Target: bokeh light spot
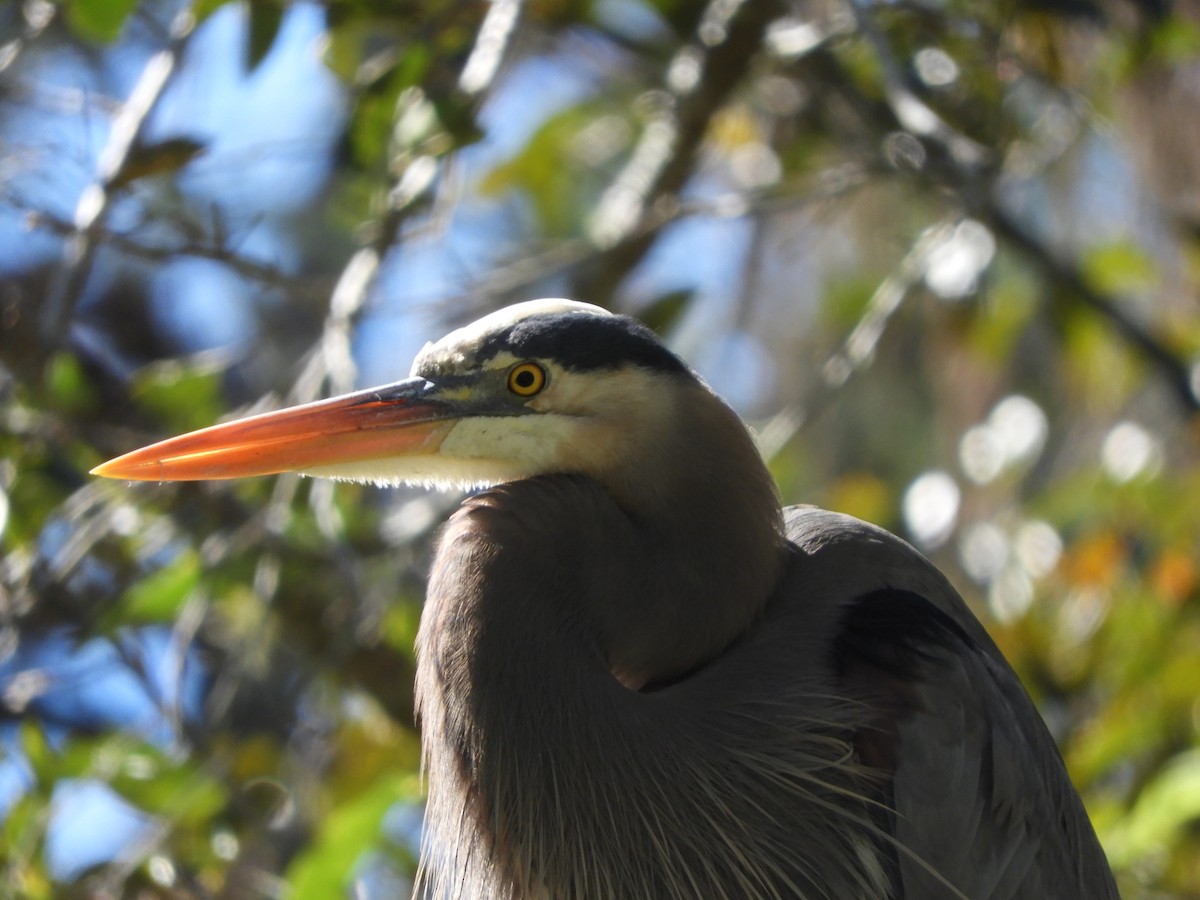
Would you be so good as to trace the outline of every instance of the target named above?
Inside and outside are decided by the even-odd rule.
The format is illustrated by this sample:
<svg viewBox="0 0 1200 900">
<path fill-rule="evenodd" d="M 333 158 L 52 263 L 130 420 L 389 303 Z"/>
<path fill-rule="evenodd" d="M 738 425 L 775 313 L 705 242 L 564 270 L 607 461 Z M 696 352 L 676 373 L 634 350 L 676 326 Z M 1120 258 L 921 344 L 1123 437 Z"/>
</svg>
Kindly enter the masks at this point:
<svg viewBox="0 0 1200 900">
<path fill-rule="evenodd" d="M 991 583 L 1001 572 L 1009 559 L 1010 551 L 1010 542 L 1003 529 L 991 522 L 976 522 L 965 528 L 960 538 L 958 548 L 960 564 L 968 575 L 977 583 L 983 585 Z"/>
<path fill-rule="evenodd" d="M 930 47 L 918 51 L 914 57 L 914 64 L 918 77 L 927 85 L 931 87 L 945 87 L 957 80 L 959 76 L 959 68 L 956 62 L 944 51 L 938 48 Z"/>
<path fill-rule="evenodd" d="M 926 547 L 936 547 L 943 543 L 952 532 L 956 522 L 962 493 L 955 481 L 948 473 L 936 470 L 923 474 L 913 481 L 905 493 L 902 506 L 904 520 L 909 531 L 917 542 Z"/>
<path fill-rule="evenodd" d="M 992 583 L 988 596 L 989 607 L 997 620 L 1002 623 L 1010 623 L 1022 617 L 1028 610 L 1032 602 L 1034 594 L 1032 580 L 1027 572 L 1018 566 L 1007 566 Z"/>
<path fill-rule="evenodd" d="M 1130 421 L 1123 421 L 1112 428 L 1104 440 L 1101 451 L 1101 459 L 1104 470 L 1116 482 L 1123 483 L 1145 474 L 1152 474 L 1161 460 L 1161 448 L 1158 440 L 1142 426 Z"/>
<path fill-rule="evenodd" d="M 1063 549 L 1063 542 L 1057 531 L 1048 523 L 1038 520 L 1024 521 L 1015 534 L 1014 546 L 1016 557 L 1026 572 L 1035 579 L 1041 579 L 1051 574 L 1056 568 L 1061 557 Z"/>
<path fill-rule="evenodd" d="M 930 290 L 941 298 L 953 300 L 966 297 L 976 292 L 980 278 L 994 257 L 996 247 L 995 240 L 990 230 L 978 221 L 967 219 L 957 224 L 945 239 L 930 251 L 925 272 L 925 281 Z"/>
</svg>

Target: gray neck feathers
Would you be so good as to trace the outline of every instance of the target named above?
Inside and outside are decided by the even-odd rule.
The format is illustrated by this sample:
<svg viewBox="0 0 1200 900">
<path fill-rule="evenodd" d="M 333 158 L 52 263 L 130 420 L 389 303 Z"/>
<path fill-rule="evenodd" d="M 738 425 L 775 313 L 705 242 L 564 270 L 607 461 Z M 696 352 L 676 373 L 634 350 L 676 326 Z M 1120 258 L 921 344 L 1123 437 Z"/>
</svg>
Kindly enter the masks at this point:
<svg viewBox="0 0 1200 900">
<path fill-rule="evenodd" d="M 642 480 L 604 485 L 584 476 L 548 476 L 500 486 L 466 502 L 447 526 L 437 553 L 420 634 L 417 688 L 429 789 L 423 888 L 431 897 L 577 900 L 826 896 L 822 884 L 841 885 L 840 897 L 880 896 L 883 876 L 871 846 L 834 846 L 856 830 L 830 828 L 830 816 L 870 821 L 874 800 L 863 795 L 861 773 L 849 764 L 849 731 L 855 720 L 823 677 L 807 673 L 778 673 L 786 689 L 748 698 L 729 692 L 730 667 L 756 666 L 755 650 L 738 653 L 738 638 L 752 628 L 777 583 L 786 558 L 773 486 L 755 455 L 749 481 L 731 484 L 727 472 L 746 471 L 744 453 L 755 453 L 744 433 L 707 455 L 641 461 Z M 829 852 L 797 860 L 789 848 L 798 835 Z M 689 678 L 651 694 L 629 689 L 687 674 Z M 810 710 L 802 723 L 789 718 L 796 707 Z M 777 657 L 807 652 L 798 644 Z"/>
</svg>

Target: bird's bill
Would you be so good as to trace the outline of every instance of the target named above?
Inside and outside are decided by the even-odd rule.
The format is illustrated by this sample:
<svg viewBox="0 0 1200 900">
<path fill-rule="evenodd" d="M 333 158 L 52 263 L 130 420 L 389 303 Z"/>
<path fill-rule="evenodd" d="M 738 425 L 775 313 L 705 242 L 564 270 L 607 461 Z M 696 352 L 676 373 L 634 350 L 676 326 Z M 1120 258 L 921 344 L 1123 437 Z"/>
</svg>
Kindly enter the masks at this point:
<svg viewBox="0 0 1200 900">
<path fill-rule="evenodd" d="M 228 479 L 288 472 L 305 472 L 330 466 L 402 456 L 435 454 L 447 433 L 453 428 L 457 417 L 454 404 L 434 398 L 434 388 L 426 379 L 416 378 L 381 387 L 220 424 L 173 438 L 127 453 L 92 469 L 92 474 L 117 479 L 145 481 L 182 481 Z"/>
</svg>

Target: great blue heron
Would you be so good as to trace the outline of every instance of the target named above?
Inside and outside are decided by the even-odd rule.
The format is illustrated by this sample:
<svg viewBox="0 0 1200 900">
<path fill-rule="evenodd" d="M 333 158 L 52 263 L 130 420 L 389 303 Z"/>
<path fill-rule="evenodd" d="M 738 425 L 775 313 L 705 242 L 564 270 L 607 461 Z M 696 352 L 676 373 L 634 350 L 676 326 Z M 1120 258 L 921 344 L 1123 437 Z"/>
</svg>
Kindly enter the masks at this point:
<svg viewBox="0 0 1200 900">
<path fill-rule="evenodd" d="M 941 573 L 902 540 L 860 521 L 811 507 L 780 508 L 776 490 L 749 434 L 736 415 L 643 325 L 588 304 L 544 299 L 502 309 L 423 348 L 405 382 L 208 428 L 125 455 L 96 469 L 103 476 L 143 480 L 213 479 L 292 471 L 333 478 L 488 488 L 465 499 L 440 536 L 418 639 L 417 693 L 428 787 L 422 884 L 430 897 L 607 900 L 802 898 L 1110 898 L 1118 896 L 1107 863 L 1047 728 L 998 649 Z"/>
</svg>

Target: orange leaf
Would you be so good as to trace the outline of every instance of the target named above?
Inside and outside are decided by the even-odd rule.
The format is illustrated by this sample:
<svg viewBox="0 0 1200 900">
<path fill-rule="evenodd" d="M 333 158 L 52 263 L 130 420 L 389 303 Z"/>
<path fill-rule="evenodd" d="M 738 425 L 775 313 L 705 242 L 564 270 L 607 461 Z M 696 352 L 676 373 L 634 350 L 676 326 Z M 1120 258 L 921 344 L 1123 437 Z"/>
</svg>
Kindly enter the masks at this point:
<svg viewBox="0 0 1200 900">
<path fill-rule="evenodd" d="M 1063 569 L 1068 579 L 1074 583 L 1099 587 L 1110 586 L 1115 582 L 1125 566 L 1128 554 L 1125 544 L 1117 534 L 1111 531 L 1101 531 L 1083 537 L 1072 545 L 1067 554 Z"/>
<path fill-rule="evenodd" d="M 1197 584 L 1197 567 L 1191 555 L 1178 548 L 1168 548 L 1159 555 L 1152 566 L 1149 579 L 1155 590 L 1172 606 L 1177 605 L 1191 595 Z"/>
</svg>

